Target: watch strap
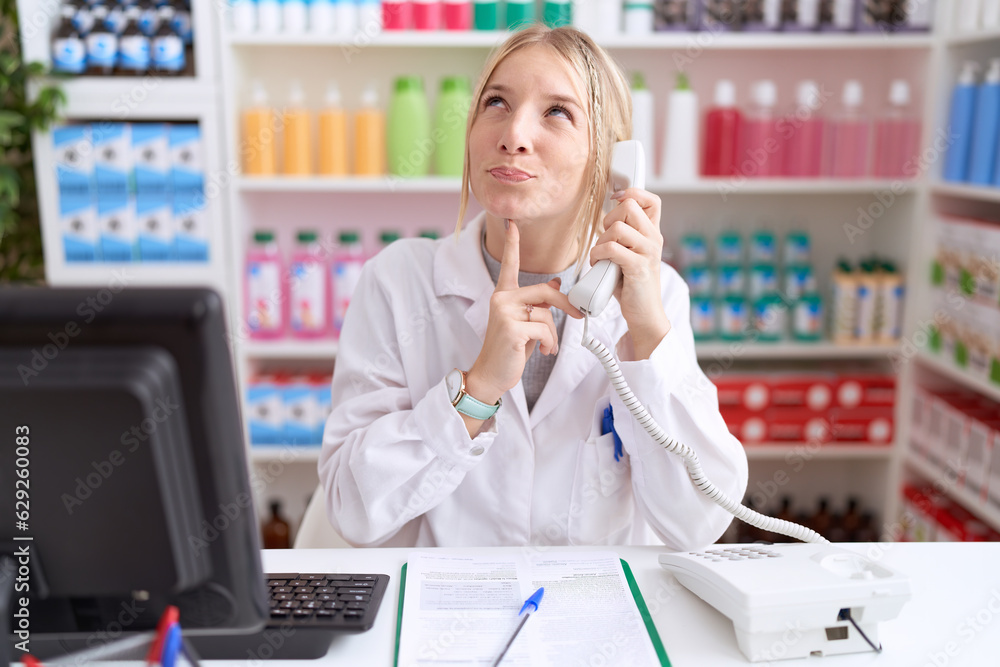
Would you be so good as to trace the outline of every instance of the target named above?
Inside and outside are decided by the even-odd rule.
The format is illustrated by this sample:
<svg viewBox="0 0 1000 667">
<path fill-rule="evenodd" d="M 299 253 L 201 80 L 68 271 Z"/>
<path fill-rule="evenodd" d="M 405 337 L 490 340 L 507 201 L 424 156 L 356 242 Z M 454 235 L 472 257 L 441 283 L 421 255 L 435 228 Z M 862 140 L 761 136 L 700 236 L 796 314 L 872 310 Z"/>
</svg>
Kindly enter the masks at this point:
<svg viewBox="0 0 1000 667">
<path fill-rule="evenodd" d="M 459 399 L 454 406 L 459 412 L 475 419 L 484 421 L 494 416 L 502 403 L 502 399 L 499 399 L 495 405 L 488 405 L 472 397 L 463 391 Z"/>
</svg>

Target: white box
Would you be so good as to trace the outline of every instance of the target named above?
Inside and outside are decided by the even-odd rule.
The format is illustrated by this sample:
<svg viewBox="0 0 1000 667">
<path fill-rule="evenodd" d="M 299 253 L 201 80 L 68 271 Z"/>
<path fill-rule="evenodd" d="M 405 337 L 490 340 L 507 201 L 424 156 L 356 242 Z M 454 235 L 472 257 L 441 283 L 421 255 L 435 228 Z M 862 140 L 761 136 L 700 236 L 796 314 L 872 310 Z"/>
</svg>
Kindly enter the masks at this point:
<svg viewBox="0 0 1000 667">
<path fill-rule="evenodd" d="M 98 194 L 126 197 L 129 191 L 129 179 L 131 175 L 133 154 L 131 146 L 130 125 L 123 123 L 102 122 L 91 125 L 91 133 L 94 151 L 94 180 Z"/>
<path fill-rule="evenodd" d="M 59 202 L 60 212 L 60 229 L 62 234 L 65 257 L 65 262 L 92 262 L 100 259 L 99 248 L 99 232 L 95 207 L 89 197 L 80 197 L 69 194 L 60 194 Z"/>
<path fill-rule="evenodd" d="M 964 484 L 969 491 L 984 501 L 989 487 L 991 465 L 994 453 L 993 448 L 998 435 L 997 429 L 988 421 L 977 419 L 971 419 L 967 436 L 965 478 Z"/>
<path fill-rule="evenodd" d="M 174 228 L 172 211 L 165 197 L 139 191 L 136 195 L 136 225 L 138 237 L 138 249 L 140 261 L 171 261 L 175 259 L 174 250 Z"/>
<path fill-rule="evenodd" d="M 69 125 L 52 129 L 52 134 L 55 157 L 57 185 L 61 196 L 70 196 L 80 199 L 92 196 L 93 156 L 93 148 L 90 127 L 86 125 Z M 74 207 L 80 202 L 74 202 Z"/>
</svg>

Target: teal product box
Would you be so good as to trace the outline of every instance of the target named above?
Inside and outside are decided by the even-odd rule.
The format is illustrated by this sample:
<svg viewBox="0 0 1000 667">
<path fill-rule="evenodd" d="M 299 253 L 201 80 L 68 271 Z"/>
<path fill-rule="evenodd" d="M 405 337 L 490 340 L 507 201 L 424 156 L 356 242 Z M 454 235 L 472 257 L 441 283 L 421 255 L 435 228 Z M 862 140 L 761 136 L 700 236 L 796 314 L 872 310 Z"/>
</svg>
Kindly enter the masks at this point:
<svg viewBox="0 0 1000 667">
<path fill-rule="evenodd" d="M 173 214 L 165 191 L 140 191 L 136 193 L 135 202 L 138 239 L 139 261 L 171 261 L 175 259 Z"/>
<path fill-rule="evenodd" d="M 90 126 L 86 125 L 69 125 L 55 128 L 52 132 L 57 185 L 61 197 L 68 196 L 74 198 L 73 207 L 77 208 L 79 200 L 92 197 L 93 149 Z"/>
<path fill-rule="evenodd" d="M 777 262 L 777 242 L 774 234 L 770 232 L 761 231 L 753 234 L 751 238 L 750 247 L 750 262 L 754 264 L 764 263 L 773 264 Z"/>
<path fill-rule="evenodd" d="M 742 265 L 725 265 L 717 268 L 716 283 L 719 296 L 744 295 L 746 288 L 746 271 Z"/>
<path fill-rule="evenodd" d="M 154 196 L 160 195 L 164 200 L 169 187 L 170 167 L 170 155 L 168 143 L 168 125 L 155 123 L 136 123 L 131 126 L 132 156 L 136 194 L 146 193 Z"/>
<path fill-rule="evenodd" d="M 756 264 L 751 268 L 750 272 L 749 295 L 752 300 L 756 300 L 762 297 L 778 290 L 778 276 L 776 268 L 773 264 Z"/>
<path fill-rule="evenodd" d="M 815 276 L 811 266 L 807 264 L 801 265 L 786 266 L 784 273 L 784 294 L 786 298 L 793 301 L 799 299 L 805 294 L 817 291 Z"/>
<path fill-rule="evenodd" d="M 684 273 L 684 277 L 689 287 L 690 294 L 693 296 L 711 296 L 713 292 L 713 275 L 711 269 L 705 265 L 696 265 L 687 267 Z"/>
<path fill-rule="evenodd" d="M 59 199 L 60 221 L 65 257 L 65 262 L 93 262 L 99 260 L 99 234 L 95 208 L 89 195 L 78 196 L 68 193 L 61 193 Z"/>
<path fill-rule="evenodd" d="M 691 323 L 695 340 L 707 340 L 713 338 L 716 333 L 716 304 L 714 299 L 710 297 L 700 296 L 690 298 L 691 308 Z"/>
<path fill-rule="evenodd" d="M 811 247 L 809 234 L 803 232 L 796 231 L 790 232 L 785 236 L 783 247 L 783 262 L 785 266 L 809 264 L 810 260 Z"/>
<path fill-rule="evenodd" d="M 817 341 L 823 338 L 824 314 L 822 297 L 814 292 L 800 296 L 793 309 L 792 320 L 792 337 L 800 341 Z"/>
<path fill-rule="evenodd" d="M 172 198 L 173 256 L 179 262 L 207 262 L 209 258 L 209 242 L 206 212 L 203 207 L 203 196 L 198 192 L 189 190 L 175 191 Z"/>
<path fill-rule="evenodd" d="M 262 378 L 247 388 L 247 403 L 248 427 L 251 444 L 256 445 L 272 445 L 281 444 L 284 434 L 284 418 L 285 412 L 282 392 L 280 386 L 272 380 Z"/>
<path fill-rule="evenodd" d="M 699 234 L 685 234 L 681 240 L 680 254 L 681 266 L 686 267 L 697 265 L 707 265 L 709 262 L 709 256 L 708 245 L 704 236 Z"/>
<path fill-rule="evenodd" d="M 99 196 L 103 194 L 117 200 L 128 195 L 130 190 L 129 183 L 132 171 L 131 125 L 123 123 L 102 122 L 92 124 L 91 130 L 94 152 L 94 169 L 96 189 Z"/>
<path fill-rule="evenodd" d="M 170 184 L 175 192 L 190 190 L 204 194 L 205 172 L 200 127 L 196 124 L 170 124 L 168 131 L 168 137 L 170 169 Z"/>
<path fill-rule="evenodd" d="M 724 232 L 719 234 L 716 240 L 716 247 L 715 260 L 718 265 L 739 264 L 743 263 L 743 244 L 741 236 L 737 233 L 733 232 Z"/>
<path fill-rule="evenodd" d="M 293 378 L 286 386 L 283 391 L 284 401 L 284 434 L 283 441 L 288 444 L 303 445 L 309 445 L 320 444 L 316 437 L 316 432 L 323 420 L 315 387 L 306 378 Z"/>
<path fill-rule="evenodd" d="M 746 299 L 741 296 L 730 296 L 720 299 L 718 319 L 719 324 L 718 331 L 720 337 L 724 340 L 740 340 L 745 337 L 749 330 L 750 322 L 749 309 Z"/>
<path fill-rule="evenodd" d="M 786 337 L 788 317 L 788 308 L 779 296 L 775 294 L 767 294 L 754 301 L 754 311 L 753 318 L 758 340 L 769 342 L 778 341 Z"/>
<path fill-rule="evenodd" d="M 97 222 L 100 235 L 100 252 L 103 262 L 130 262 L 135 259 L 137 239 L 134 216 L 135 212 L 134 203 L 124 191 L 97 191 Z"/>
</svg>

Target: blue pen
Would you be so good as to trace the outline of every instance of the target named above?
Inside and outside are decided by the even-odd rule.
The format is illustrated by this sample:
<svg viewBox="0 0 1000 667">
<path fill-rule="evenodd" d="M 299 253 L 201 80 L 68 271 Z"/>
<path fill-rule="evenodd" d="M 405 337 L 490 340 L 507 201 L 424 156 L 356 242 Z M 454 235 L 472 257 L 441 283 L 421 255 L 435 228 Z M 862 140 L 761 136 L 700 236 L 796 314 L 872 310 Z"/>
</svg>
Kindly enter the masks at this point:
<svg viewBox="0 0 1000 667">
<path fill-rule="evenodd" d="M 519 613 L 522 618 L 501 652 L 494 662 L 492 667 L 497 667 L 500 663 L 504 656 L 528 618 L 533 612 L 538 610 L 538 607 L 544 593 L 544 587 L 540 588 L 525 601 Z"/>
<path fill-rule="evenodd" d="M 617 463 L 623 455 L 622 442 L 614 427 L 612 407 L 610 405 L 604 410 L 602 422 L 602 435 L 609 433 L 613 433 L 614 449 L 614 458 Z"/>
</svg>

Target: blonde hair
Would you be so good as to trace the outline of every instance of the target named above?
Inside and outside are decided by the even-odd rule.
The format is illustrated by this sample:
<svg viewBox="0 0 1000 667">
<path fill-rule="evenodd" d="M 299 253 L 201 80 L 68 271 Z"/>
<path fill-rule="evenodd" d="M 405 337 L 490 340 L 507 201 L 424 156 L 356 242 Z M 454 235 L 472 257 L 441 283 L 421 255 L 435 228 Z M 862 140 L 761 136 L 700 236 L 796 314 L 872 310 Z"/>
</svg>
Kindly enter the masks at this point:
<svg viewBox="0 0 1000 667">
<path fill-rule="evenodd" d="M 629 85 L 621 69 L 613 59 L 585 33 L 574 27 L 566 26 L 551 28 L 541 24 L 533 24 L 514 33 L 490 55 L 480 75 L 467 121 L 465 153 L 460 204 L 455 236 L 460 232 L 468 204 L 470 185 L 469 136 L 479 114 L 484 89 L 496 68 L 511 54 L 529 46 L 544 45 L 563 58 L 577 74 L 584 87 L 590 134 L 591 157 L 585 179 L 587 185 L 577 213 L 581 221 L 577 231 L 578 263 L 581 268 L 599 228 L 609 172 L 611 151 L 615 142 L 631 138 L 632 108 Z"/>
</svg>

